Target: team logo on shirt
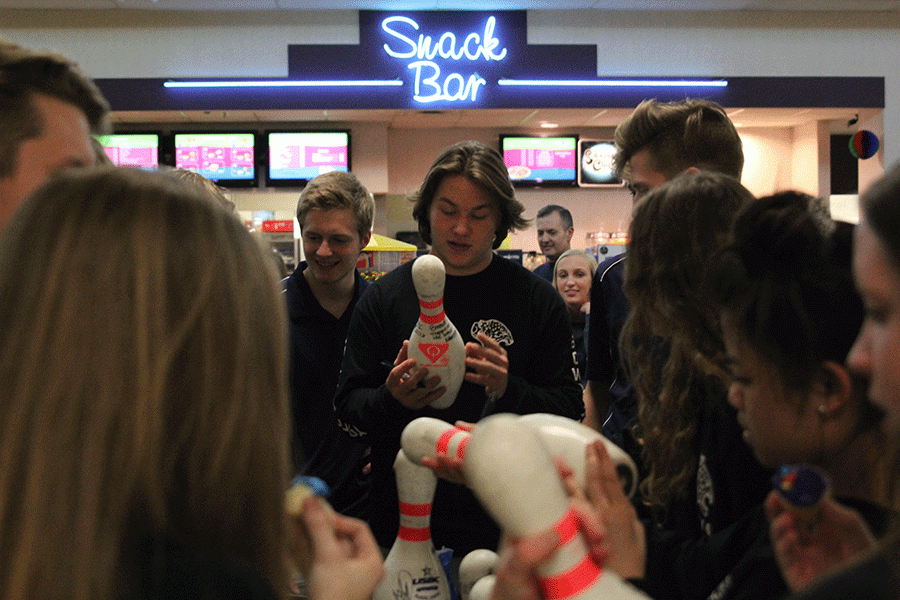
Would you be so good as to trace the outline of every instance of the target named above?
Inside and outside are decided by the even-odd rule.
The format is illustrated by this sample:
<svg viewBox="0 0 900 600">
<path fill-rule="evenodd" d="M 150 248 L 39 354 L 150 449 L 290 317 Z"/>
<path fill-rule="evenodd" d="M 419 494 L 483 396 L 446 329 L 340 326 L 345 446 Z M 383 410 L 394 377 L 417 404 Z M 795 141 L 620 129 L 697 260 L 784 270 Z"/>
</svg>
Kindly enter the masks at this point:
<svg viewBox="0 0 900 600">
<path fill-rule="evenodd" d="M 713 484 L 711 474 L 710 474 L 705 455 L 701 454 L 698 461 L 697 478 L 697 502 L 700 515 L 700 522 L 702 530 L 709 535 L 712 533 L 712 525 L 709 521 L 711 508 L 715 501 Z"/>
<path fill-rule="evenodd" d="M 484 333 L 493 339 L 499 344 L 509 346 L 513 345 L 513 337 L 511 332 L 507 326 L 494 318 L 489 320 L 480 320 L 474 323 L 471 328 L 471 336 L 476 339 L 479 332 Z"/>
</svg>

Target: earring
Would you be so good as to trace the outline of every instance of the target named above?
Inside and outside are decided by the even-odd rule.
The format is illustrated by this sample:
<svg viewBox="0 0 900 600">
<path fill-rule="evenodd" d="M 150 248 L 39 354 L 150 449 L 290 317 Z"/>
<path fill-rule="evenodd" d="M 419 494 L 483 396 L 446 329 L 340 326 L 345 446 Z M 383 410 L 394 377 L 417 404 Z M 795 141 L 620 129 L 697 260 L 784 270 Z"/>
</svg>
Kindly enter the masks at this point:
<svg viewBox="0 0 900 600">
<path fill-rule="evenodd" d="M 823 404 L 818 406 L 818 412 L 823 415 L 826 414 L 827 410 L 828 410 L 827 406 Z"/>
</svg>

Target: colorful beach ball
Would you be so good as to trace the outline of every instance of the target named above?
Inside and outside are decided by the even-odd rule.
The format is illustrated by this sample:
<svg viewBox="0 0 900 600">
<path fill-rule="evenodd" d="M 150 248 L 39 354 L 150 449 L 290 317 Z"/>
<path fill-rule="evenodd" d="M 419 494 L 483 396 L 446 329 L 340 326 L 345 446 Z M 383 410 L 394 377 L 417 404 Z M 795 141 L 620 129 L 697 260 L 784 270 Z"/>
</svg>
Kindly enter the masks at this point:
<svg viewBox="0 0 900 600">
<path fill-rule="evenodd" d="M 879 141 L 877 137 L 873 132 L 866 130 L 861 130 L 851 137 L 849 144 L 849 149 L 852 155 L 859 159 L 868 159 L 875 155 L 879 148 Z"/>
</svg>

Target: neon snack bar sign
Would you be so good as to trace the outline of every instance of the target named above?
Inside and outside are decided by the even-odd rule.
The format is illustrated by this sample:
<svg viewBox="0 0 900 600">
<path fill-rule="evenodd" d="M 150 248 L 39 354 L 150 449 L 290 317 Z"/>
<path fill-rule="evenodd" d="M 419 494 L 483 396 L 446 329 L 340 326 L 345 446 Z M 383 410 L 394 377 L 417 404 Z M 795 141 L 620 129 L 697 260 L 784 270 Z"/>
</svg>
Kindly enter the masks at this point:
<svg viewBox="0 0 900 600">
<path fill-rule="evenodd" d="M 508 51 L 495 36 L 496 19 L 493 15 L 486 19 L 483 31 L 471 31 L 460 41 L 452 31 L 445 31 L 436 38 L 421 32 L 420 24 L 409 16 L 390 16 L 381 21 L 381 28 L 389 40 L 382 45 L 386 55 L 399 61 L 407 61 L 406 68 L 414 73 L 413 99 L 418 102 L 426 103 L 438 101 L 458 102 L 463 101 L 477 102 L 479 89 L 488 83 L 477 71 L 466 76 L 456 71 L 444 72 L 436 59 L 441 58 L 446 64 L 476 64 L 480 62 L 501 62 L 507 57 Z"/>
<path fill-rule="evenodd" d="M 698 94 L 697 88 L 724 87 L 729 83 L 721 78 L 597 78 L 597 44 L 528 44 L 526 11 L 359 11 L 359 42 L 348 44 L 289 44 L 287 78 L 164 79 L 161 83 L 165 93 L 154 96 L 128 94 L 125 102 L 135 104 L 137 100 L 178 107 L 188 104 L 245 109 L 268 108 L 383 109 L 431 107 L 440 108 L 468 108 L 577 107 L 596 106 L 600 99 L 617 107 L 632 107 L 650 95 L 663 101 Z M 722 98 L 721 90 L 709 90 L 700 93 Z"/>
</svg>

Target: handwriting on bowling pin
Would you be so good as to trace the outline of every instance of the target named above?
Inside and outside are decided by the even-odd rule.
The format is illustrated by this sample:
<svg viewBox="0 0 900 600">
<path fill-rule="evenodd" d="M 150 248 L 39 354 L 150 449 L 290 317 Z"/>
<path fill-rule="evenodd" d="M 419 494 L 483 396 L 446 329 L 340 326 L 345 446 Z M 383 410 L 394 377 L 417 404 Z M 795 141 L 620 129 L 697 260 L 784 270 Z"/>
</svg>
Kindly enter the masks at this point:
<svg viewBox="0 0 900 600">
<path fill-rule="evenodd" d="M 451 600 L 448 580 L 431 541 L 430 524 L 431 509 L 437 482 L 435 474 L 429 469 L 413 462 L 400 450 L 394 463 L 400 511 L 400 524 L 397 537 L 384 563 L 385 575 L 373 594 L 373 600 Z"/>
<path fill-rule="evenodd" d="M 416 360 L 418 364 L 427 367 L 430 375 L 435 374 L 440 377 L 440 384 L 446 388 L 445 392 L 430 404 L 435 408 L 448 408 L 454 401 L 463 381 L 465 369 L 465 347 L 459 332 L 444 312 L 443 305 L 443 297 L 446 278 L 446 272 L 442 261 L 434 255 L 423 255 L 416 259 L 412 267 L 412 278 L 420 304 L 420 316 L 409 338 L 408 356 Z"/>
</svg>

